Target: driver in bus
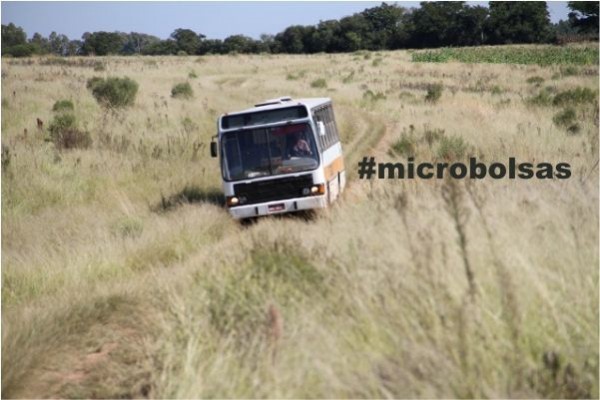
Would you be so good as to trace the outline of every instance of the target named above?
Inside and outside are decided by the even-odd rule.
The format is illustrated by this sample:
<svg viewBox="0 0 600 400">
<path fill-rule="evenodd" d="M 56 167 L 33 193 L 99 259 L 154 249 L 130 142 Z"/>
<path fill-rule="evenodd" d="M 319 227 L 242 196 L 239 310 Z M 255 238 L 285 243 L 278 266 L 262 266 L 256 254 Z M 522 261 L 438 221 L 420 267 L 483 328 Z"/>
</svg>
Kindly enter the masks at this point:
<svg viewBox="0 0 600 400">
<path fill-rule="evenodd" d="M 312 151 L 307 141 L 303 137 L 302 133 L 296 133 L 292 143 L 294 143 L 289 153 L 290 157 L 305 157 L 312 156 Z"/>
</svg>

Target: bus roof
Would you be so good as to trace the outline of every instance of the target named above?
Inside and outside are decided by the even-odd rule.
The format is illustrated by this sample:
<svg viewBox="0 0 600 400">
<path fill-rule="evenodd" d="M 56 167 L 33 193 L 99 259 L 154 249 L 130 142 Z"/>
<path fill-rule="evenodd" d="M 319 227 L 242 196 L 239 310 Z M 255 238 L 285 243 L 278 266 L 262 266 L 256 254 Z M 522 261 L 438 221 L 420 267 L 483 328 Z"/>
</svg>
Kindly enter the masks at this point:
<svg viewBox="0 0 600 400">
<path fill-rule="evenodd" d="M 275 110 L 276 109 L 300 105 L 305 105 L 309 109 L 325 104 L 332 102 L 330 98 L 315 98 L 293 99 L 290 97 L 282 97 L 275 99 L 270 99 L 258 104 L 251 108 L 240 111 L 230 112 L 223 115 L 231 115 L 249 113 L 259 111 Z"/>
</svg>

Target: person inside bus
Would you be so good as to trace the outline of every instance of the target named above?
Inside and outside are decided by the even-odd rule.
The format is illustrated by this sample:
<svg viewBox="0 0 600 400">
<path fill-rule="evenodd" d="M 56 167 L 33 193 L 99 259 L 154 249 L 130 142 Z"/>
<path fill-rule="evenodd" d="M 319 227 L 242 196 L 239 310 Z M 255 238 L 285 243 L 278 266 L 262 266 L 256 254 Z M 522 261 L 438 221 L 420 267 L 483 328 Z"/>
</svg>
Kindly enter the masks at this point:
<svg viewBox="0 0 600 400">
<path fill-rule="evenodd" d="M 312 151 L 307 141 L 303 138 L 303 134 L 300 133 L 296 133 L 293 138 L 291 147 L 289 153 L 289 157 L 308 157 L 313 155 Z"/>
</svg>

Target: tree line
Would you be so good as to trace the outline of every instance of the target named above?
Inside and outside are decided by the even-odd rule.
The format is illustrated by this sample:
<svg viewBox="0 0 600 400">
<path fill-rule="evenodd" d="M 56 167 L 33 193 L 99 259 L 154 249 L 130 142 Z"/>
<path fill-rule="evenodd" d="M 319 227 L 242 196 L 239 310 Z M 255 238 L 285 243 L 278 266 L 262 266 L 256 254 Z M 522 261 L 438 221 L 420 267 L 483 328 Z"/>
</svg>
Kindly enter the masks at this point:
<svg viewBox="0 0 600 400">
<path fill-rule="evenodd" d="M 526 43 L 554 43 L 566 36 L 576 36 L 598 40 L 598 2 L 569 2 L 569 20 L 551 24 L 546 2 L 536 2 L 490 1 L 488 7 L 468 5 L 464 2 L 421 2 L 419 8 L 411 9 L 385 3 L 337 20 L 326 20 L 310 26 L 294 25 L 275 35 L 263 34 L 258 41 L 242 34 L 230 36 L 223 40 L 211 39 L 190 29 L 177 29 L 165 40 L 149 34 L 99 31 L 84 33 L 81 40 L 71 40 L 65 35 L 52 32 L 47 38 L 36 32 L 29 40 L 23 29 L 13 24 L 2 25 L 2 54 L 18 57 L 40 54 L 53 54 L 61 56 L 88 55 L 193 55 L 243 53 L 288 53 L 292 54 L 352 52 L 359 50 L 389 50 L 409 48 L 426 48 Z"/>
</svg>

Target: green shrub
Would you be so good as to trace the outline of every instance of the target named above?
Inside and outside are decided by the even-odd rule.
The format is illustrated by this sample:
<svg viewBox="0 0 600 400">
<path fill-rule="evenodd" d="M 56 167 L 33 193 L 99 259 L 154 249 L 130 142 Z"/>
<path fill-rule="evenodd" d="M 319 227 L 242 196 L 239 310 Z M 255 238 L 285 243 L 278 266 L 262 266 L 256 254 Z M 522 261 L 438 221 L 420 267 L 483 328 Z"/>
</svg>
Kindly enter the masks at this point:
<svg viewBox="0 0 600 400">
<path fill-rule="evenodd" d="M 503 93 L 504 92 L 502 88 L 500 86 L 496 85 L 491 88 L 491 94 L 494 95 L 499 95 Z"/>
<path fill-rule="evenodd" d="M 439 83 L 434 83 L 436 84 L 429 84 L 427 88 L 427 93 L 425 97 L 425 101 L 435 103 L 440 99 L 443 91 L 443 85 Z"/>
<path fill-rule="evenodd" d="M 185 117 L 182 121 L 182 126 L 185 133 L 190 134 L 199 130 L 199 128 L 198 124 L 194 123 L 189 117 Z"/>
<path fill-rule="evenodd" d="M 189 72 L 188 77 L 188 78 L 193 79 L 197 78 L 198 77 L 195 71 L 193 71 L 193 70 Z"/>
<path fill-rule="evenodd" d="M 574 135 L 580 132 L 580 126 L 578 123 L 574 123 L 567 128 L 567 132 L 572 135 Z"/>
<path fill-rule="evenodd" d="M 416 141 L 412 135 L 402 134 L 402 136 L 392 144 L 391 149 L 391 155 L 398 155 L 407 157 L 414 156 L 416 151 Z"/>
<path fill-rule="evenodd" d="M 382 62 L 382 58 L 377 58 L 372 61 L 372 66 L 375 67 L 379 66 Z"/>
<path fill-rule="evenodd" d="M 462 137 L 458 136 L 451 136 L 447 137 L 445 136 L 439 140 L 439 146 L 437 150 L 437 157 L 444 159 L 458 159 L 462 158 L 466 155 L 468 148 L 467 144 Z"/>
<path fill-rule="evenodd" d="M 94 87 L 104 81 L 104 78 L 98 77 L 93 77 L 87 80 L 86 87 L 88 90 L 93 90 Z"/>
<path fill-rule="evenodd" d="M 67 113 L 61 114 L 55 116 L 48 129 L 50 137 L 50 141 L 54 143 L 57 148 L 63 149 L 88 148 L 92 142 L 89 132 L 82 131 L 78 129 L 75 116 L 72 114 Z"/>
<path fill-rule="evenodd" d="M 574 108 L 569 107 L 554 115 L 553 121 L 557 126 L 566 127 L 572 126 L 576 119 L 576 112 Z"/>
<path fill-rule="evenodd" d="M 171 96 L 174 98 L 181 98 L 188 99 L 193 97 L 193 90 L 191 86 L 188 82 L 184 82 L 186 83 L 181 83 L 177 84 L 172 88 L 171 92 Z"/>
<path fill-rule="evenodd" d="M 551 105 L 553 101 L 553 97 L 550 90 L 548 88 L 544 88 L 546 89 L 542 90 L 536 95 L 532 97 L 527 98 L 525 101 L 527 104 L 535 106 L 549 106 Z"/>
<path fill-rule="evenodd" d="M 382 100 L 386 99 L 386 96 L 381 92 L 374 93 L 373 91 L 369 90 L 367 90 L 367 91 L 363 93 L 363 99 L 370 101 L 375 101 Z"/>
<path fill-rule="evenodd" d="M 10 55 L 14 57 L 30 57 L 34 53 L 35 49 L 33 45 L 29 44 L 19 44 L 8 48 L 5 53 L 3 48 L 3 52 L 2 56 Z"/>
<path fill-rule="evenodd" d="M 574 76 L 579 74 L 579 71 L 577 67 L 572 66 L 568 66 L 566 67 L 561 67 L 560 70 L 560 75 L 564 77 L 570 76 Z"/>
<path fill-rule="evenodd" d="M 68 113 L 66 114 L 58 115 L 54 117 L 54 118 L 50 124 L 48 129 L 51 135 L 58 134 L 60 131 L 76 127 L 76 117 L 72 114 Z"/>
<path fill-rule="evenodd" d="M 534 76 L 527 79 L 526 82 L 530 84 L 534 84 L 536 86 L 540 86 L 544 81 L 544 79 L 542 77 L 538 76 Z"/>
<path fill-rule="evenodd" d="M 325 79 L 321 78 L 316 80 L 315 79 L 312 83 L 311 81 L 311 87 L 314 88 L 325 88 L 327 87 L 327 83 Z"/>
<path fill-rule="evenodd" d="M 436 142 L 442 138 L 444 136 L 445 130 L 441 129 L 430 129 L 426 128 L 424 133 L 423 136 L 424 139 L 430 147 L 432 146 L 434 142 Z"/>
<path fill-rule="evenodd" d="M 587 103 L 593 103 L 597 98 L 597 93 L 594 91 L 588 88 L 577 87 L 577 88 L 560 92 L 556 95 L 553 101 L 553 105 L 557 106 L 570 105 L 582 104 Z"/>
<path fill-rule="evenodd" d="M 2 143 L 1 152 L 1 164 L 2 174 L 6 171 L 10 164 L 11 158 L 10 149 L 7 145 L 3 144 Z"/>
<path fill-rule="evenodd" d="M 127 77 L 122 78 L 110 77 L 106 79 L 94 77 L 88 80 L 87 87 L 91 90 L 93 95 L 100 104 L 107 107 L 116 107 L 114 108 L 130 106 L 134 103 L 138 88 L 138 83 Z"/>
<path fill-rule="evenodd" d="M 72 101 L 68 100 L 59 100 L 55 102 L 53 106 L 52 111 L 57 112 L 72 111 L 74 110 L 74 106 Z"/>
</svg>

